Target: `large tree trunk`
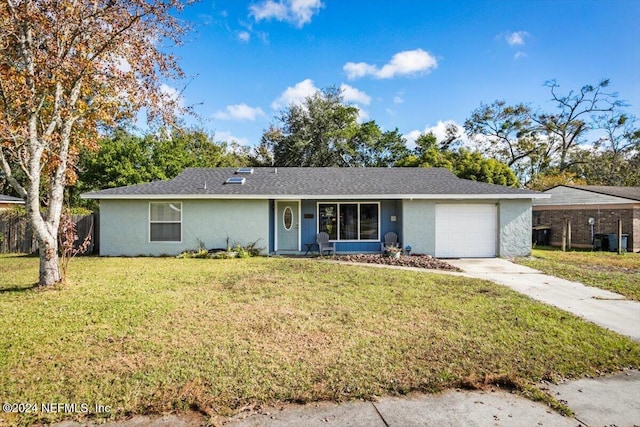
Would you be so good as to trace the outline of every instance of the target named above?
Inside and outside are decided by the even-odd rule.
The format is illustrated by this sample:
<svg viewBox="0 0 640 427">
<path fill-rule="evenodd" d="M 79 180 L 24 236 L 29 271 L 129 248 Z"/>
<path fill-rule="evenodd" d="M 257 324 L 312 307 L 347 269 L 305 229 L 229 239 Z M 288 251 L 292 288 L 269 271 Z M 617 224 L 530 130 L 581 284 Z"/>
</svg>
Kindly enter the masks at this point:
<svg viewBox="0 0 640 427">
<path fill-rule="evenodd" d="M 61 281 L 57 239 L 48 239 L 50 238 L 43 239 L 38 236 L 40 265 L 39 270 L 39 285 L 44 286 L 53 285 Z"/>
<path fill-rule="evenodd" d="M 27 195 L 27 215 L 28 221 L 38 242 L 40 263 L 39 272 L 39 285 L 44 286 L 52 285 L 57 283 L 61 280 L 58 251 L 58 233 L 59 219 L 61 207 L 61 199 L 58 197 L 51 197 L 47 211 L 47 218 L 44 217 L 40 208 L 38 187 L 39 175 L 36 175 L 38 180 L 30 183 L 30 187 L 31 193 Z"/>
</svg>

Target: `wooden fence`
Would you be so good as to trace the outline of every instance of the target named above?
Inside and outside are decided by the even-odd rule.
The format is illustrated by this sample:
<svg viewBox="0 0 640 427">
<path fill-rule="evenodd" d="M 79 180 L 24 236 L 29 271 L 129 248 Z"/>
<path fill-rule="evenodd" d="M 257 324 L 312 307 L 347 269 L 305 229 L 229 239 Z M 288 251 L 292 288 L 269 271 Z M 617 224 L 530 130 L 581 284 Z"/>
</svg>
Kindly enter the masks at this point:
<svg viewBox="0 0 640 427">
<path fill-rule="evenodd" d="M 5 216 L 0 216 L 0 253 L 25 253 L 30 254 L 38 251 L 38 243 L 32 231 L 25 218 Z M 99 253 L 99 214 L 85 215 L 87 216 L 75 215 L 72 218 L 76 225 L 76 233 L 79 237 L 73 246 L 77 247 L 82 244 L 89 233 L 91 237 L 89 246 L 85 254 Z"/>
</svg>

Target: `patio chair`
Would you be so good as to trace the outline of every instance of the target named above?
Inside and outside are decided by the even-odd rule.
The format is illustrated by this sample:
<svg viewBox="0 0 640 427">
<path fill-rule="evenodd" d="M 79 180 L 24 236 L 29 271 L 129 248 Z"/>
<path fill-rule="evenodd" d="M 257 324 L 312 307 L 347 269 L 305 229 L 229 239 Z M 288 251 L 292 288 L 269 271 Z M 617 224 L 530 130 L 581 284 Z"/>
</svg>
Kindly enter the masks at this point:
<svg viewBox="0 0 640 427">
<path fill-rule="evenodd" d="M 398 240 L 398 235 L 394 232 L 388 232 L 384 235 L 384 239 L 381 243 L 381 252 L 384 253 L 385 249 L 385 248 L 393 246 L 396 247 L 402 247 L 399 241 Z"/>
<path fill-rule="evenodd" d="M 335 255 L 335 247 L 333 242 L 329 243 L 329 235 L 325 232 L 321 232 L 317 234 L 316 241 L 318 245 L 320 255 L 324 255 L 325 252 L 332 253 Z"/>
</svg>

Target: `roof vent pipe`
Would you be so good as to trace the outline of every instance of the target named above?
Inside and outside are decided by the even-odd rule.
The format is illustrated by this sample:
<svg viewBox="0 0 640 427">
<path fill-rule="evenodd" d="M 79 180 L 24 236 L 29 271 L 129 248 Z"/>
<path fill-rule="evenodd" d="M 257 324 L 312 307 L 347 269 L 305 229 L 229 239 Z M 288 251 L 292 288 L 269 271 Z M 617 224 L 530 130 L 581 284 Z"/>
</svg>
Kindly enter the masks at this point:
<svg viewBox="0 0 640 427">
<path fill-rule="evenodd" d="M 277 174 L 277 168 L 274 168 L 274 173 Z"/>
</svg>

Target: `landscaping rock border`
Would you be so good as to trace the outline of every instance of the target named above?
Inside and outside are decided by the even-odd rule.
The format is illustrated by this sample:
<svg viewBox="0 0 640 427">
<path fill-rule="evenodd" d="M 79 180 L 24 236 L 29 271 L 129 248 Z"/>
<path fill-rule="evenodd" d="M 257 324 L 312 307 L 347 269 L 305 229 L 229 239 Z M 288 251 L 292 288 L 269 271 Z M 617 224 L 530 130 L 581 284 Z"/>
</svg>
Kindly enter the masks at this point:
<svg viewBox="0 0 640 427">
<path fill-rule="evenodd" d="M 340 261 L 348 262 L 382 264 L 387 265 L 410 267 L 454 271 L 462 271 L 456 267 L 429 255 L 402 255 L 398 258 L 389 257 L 378 254 L 355 254 L 353 255 L 339 255 L 331 258 Z"/>
</svg>

